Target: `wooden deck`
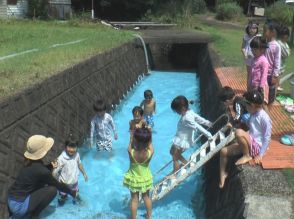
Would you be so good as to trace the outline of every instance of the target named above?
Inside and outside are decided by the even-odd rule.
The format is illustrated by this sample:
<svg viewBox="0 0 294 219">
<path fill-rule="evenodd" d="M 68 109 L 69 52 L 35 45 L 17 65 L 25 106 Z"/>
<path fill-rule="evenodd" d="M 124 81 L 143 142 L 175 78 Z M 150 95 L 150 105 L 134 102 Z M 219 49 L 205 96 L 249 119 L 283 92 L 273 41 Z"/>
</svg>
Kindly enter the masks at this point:
<svg viewBox="0 0 294 219">
<path fill-rule="evenodd" d="M 294 168 L 294 146 L 288 146 L 284 145 L 279 142 L 280 137 L 284 134 L 294 132 L 294 120 L 290 118 L 289 114 L 287 113 L 279 103 L 275 102 L 273 106 L 270 111 L 270 116 L 272 120 L 273 126 L 272 135 L 272 139 L 268 150 L 262 161 L 262 168 L 267 169 Z M 223 86 L 228 86 L 232 87 L 235 91 L 237 95 L 241 95 L 245 92 L 246 88 L 246 72 L 241 72 L 240 68 L 232 67 L 222 67 L 215 69 L 216 74 L 220 81 Z"/>
</svg>

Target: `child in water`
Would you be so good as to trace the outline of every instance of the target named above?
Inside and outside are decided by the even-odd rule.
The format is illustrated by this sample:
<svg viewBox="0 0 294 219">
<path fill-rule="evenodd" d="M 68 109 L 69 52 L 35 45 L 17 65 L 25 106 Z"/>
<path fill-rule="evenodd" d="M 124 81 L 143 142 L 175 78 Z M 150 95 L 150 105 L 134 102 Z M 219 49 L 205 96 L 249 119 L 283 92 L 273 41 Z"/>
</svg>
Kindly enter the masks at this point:
<svg viewBox="0 0 294 219">
<path fill-rule="evenodd" d="M 114 134 L 114 138 L 116 141 L 118 137 L 116 131 L 115 125 L 112 117 L 110 114 L 106 113 L 106 105 L 103 100 L 98 100 L 94 103 L 93 108 L 96 113 L 96 114 L 91 121 L 91 129 L 90 138 L 91 146 L 92 148 L 95 143 L 94 142 L 94 138 L 96 138 L 96 147 L 98 151 L 111 151 L 112 149 L 112 138 L 111 134 L 113 133 Z"/>
<path fill-rule="evenodd" d="M 145 119 L 144 121 L 143 113 L 144 115 L 143 109 L 139 106 L 135 106 L 132 110 L 133 118 L 134 119 L 130 120 L 129 125 L 130 126 L 129 128 L 131 136 L 132 136 L 136 128 L 141 128 L 146 126 L 147 125 Z"/>
<path fill-rule="evenodd" d="M 175 136 L 173 140 L 173 143 L 170 150 L 173 160 L 173 173 L 177 171 L 180 167 L 178 161 L 180 160 L 183 164 L 187 164 L 187 160 L 181 155 L 184 151 L 192 146 L 193 142 L 192 138 L 193 136 L 193 131 L 198 130 L 206 136 L 210 141 L 213 135 L 209 132 L 200 125 L 198 123 L 202 124 L 208 127 L 211 127 L 212 123 L 198 115 L 193 110 L 189 109 L 189 104 L 187 98 L 184 96 L 178 96 L 172 100 L 171 106 L 172 110 L 181 116 L 177 126 L 177 131 Z"/>
<path fill-rule="evenodd" d="M 151 132 L 148 128 L 144 127 L 145 128 L 139 128 L 134 131 L 133 137 L 133 141 L 129 144 L 128 148 L 128 152 L 130 160 L 130 165 L 129 170 L 125 173 L 124 178 L 123 184 L 130 190 L 131 196 L 131 219 L 135 219 L 137 212 L 139 197 L 139 193 L 141 193 L 143 198 L 147 213 L 146 214 L 146 219 L 151 219 L 152 209 L 152 204 L 151 200 L 149 196 L 149 192 L 153 185 L 153 178 L 149 166 L 150 161 L 154 152 L 151 142 L 152 137 Z"/>
<path fill-rule="evenodd" d="M 151 90 L 145 90 L 144 93 L 144 97 L 145 99 L 141 102 L 140 107 L 142 107 L 144 111 L 144 118 L 148 126 L 152 128 L 154 126 L 153 115 L 155 114 L 156 106 L 156 102 L 153 98 L 153 94 Z"/>
<path fill-rule="evenodd" d="M 77 142 L 71 139 L 70 139 L 65 142 L 65 149 L 60 155 L 57 160 L 57 166 L 53 171 L 53 175 L 58 181 L 67 185 L 67 186 L 73 190 L 78 191 L 78 182 L 79 172 L 83 172 L 82 173 L 84 177 L 85 181 L 88 181 L 88 177 L 81 162 L 79 153 L 77 151 Z M 60 192 L 60 199 L 59 197 L 58 202 L 62 206 L 65 202 L 67 197 L 67 193 Z M 75 198 L 73 201 L 74 201 L 75 204 Z"/>
<path fill-rule="evenodd" d="M 228 157 L 229 156 L 243 155 L 235 164 L 238 165 L 244 164 L 251 161 L 253 159 L 256 164 L 261 164 L 262 159 L 265 154 L 270 142 L 271 136 L 271 131 L 272 127 L 271 120 L 269 116 L 263 109 L 263 105 L 264 99 L 263 94 L 256 90 L 252 90 L 247 92 L 243 95 L 245 98 L 247 110 L 250 114 L 250 117 L 246 125 L 249 127 L 249 133 L 241 129 L 237 129 L 235 133 L 237 142 L 229 145 L 223 148 L 220 152 L 220 178 L 219 187 L 223 189 L 228 173 L 226 172 L 226 168 Z"/>
</svg>

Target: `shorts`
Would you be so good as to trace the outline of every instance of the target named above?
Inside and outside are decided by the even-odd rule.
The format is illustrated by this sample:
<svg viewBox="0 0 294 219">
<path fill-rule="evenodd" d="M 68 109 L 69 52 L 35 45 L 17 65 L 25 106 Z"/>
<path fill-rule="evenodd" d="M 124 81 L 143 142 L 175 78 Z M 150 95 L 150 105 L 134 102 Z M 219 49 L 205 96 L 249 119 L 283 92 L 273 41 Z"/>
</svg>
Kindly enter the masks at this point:
<svg viewBox="0 0 294 219">
<path fill-rule="evenodd" d="M 146 122 L 148 126 L 153 127 L 154 126 L 153 115 L 144 115 L 144 119 Z"/>
<path fill-rule="evenodd" d="M 66 184 L 71 190 L 78 191 L 78 182 L 74 184 Z M 61 192 L 60 190 L 59 194 L 63 196 L 67 196 L 67 193 Z"/>
<path fill-rule="evenodd" d="M 29 196 L 23 201 L 19 201 L 15 200 L 12 198 L 8 197 L 8 206 L 10 210 L 13 214 L 13 215 L 18 216 L 23 216 L 27 213 L 29 206 L 30 200 L 30 196 Z"/>
<path fill-rule="evenodd" d="M 251 157 L 253 157 L 253 158 L 259 155 L 261 147 L 255 140 L 251 135 L 249 135 L 250 141 L 249 152 Z"/>
<path fill-rule="evenodd" d="M 96 145 L 97 151 L 111 151 L 112 149 L 112 139 L 107 139 L 109 140 L 97 140 Z"/>
</svg>

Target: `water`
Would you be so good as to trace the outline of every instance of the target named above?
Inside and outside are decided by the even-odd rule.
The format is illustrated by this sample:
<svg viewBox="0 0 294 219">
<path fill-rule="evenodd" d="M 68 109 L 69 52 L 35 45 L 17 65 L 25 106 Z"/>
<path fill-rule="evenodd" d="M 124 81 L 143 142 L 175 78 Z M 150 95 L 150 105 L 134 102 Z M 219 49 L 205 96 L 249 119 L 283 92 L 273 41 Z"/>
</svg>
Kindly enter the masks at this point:
<svg viewBox="0 0 294 219">
<path fill-rule="evenodd" d="M 53 201 L 50 205 L 53 212 L 47 209 L 44 213 L 46 219 L 67 218 L 80 218 L 84 219 L 89 218 L 128 218 L 129 214 L 129 210 L 128 201 L 130 197 L 129 190 L 122 186 L 123 177 L 129 166 L 129 160 L 127 150 L 129 138 L 129 122 L 132 118 L 131 110 L 135 105 L 139 105 L 143 98 L 143 93 L 147 88 L 152 90 L 157 104 L 156 113 L 154 117 L 155 126 L 153 136 L 153 143 L 155 152 L 150 164 L 151 171 L 154 174 L 164 165 L 172 159 L 169 153 L 172 139 L 175 133 L 179 116 L 171 110 L 170 105 L 173 98 L 178 95 L 184 95 L 190 100 L 194 100 L 195 104 L 190 107 L 197 112 L 199 111 L 199 92 L 198 79 L 195 73 L 167 73 L 153 71 L 151 75 L 144 77 L 125 98 L 117 109 L 112 113 L 118 130 L 118 140 L 113 142 L 113 156 L 109 160 L 109 154 L 105 152 L 99 153 L 94 149 L 83 148 L 79 150 L 82 158 L 82 162 L 89 177 L 89 181 L 85 182 L 81 173 L 79 181 L 80 195 L 83 200 L 81 204 L 73 205 L 71 197 L 63 207 L 57 207 L 57 199 Z M 196 194 L 197 205 L 203 205 L 202 184 L 202 178 L 201 171 L 198 171 L 184 183 L 161 200 L 157 202 L 153 203 L 153 218 L 165 219 L 174 218 L 185 219 L 196 218 L 191 201 Z M 154 175 L 154 183 L 158 181 L 165 175 L 172 170 L 171 164 L 167 169 L 158 175 Z M 145 207 L 140 207 L 137 212 L 138 218 L 144 218 L 145 211 Z M 193 148 L 189 151 L 185 152 L 186 157 L 196 148 Z"/>
</svg>

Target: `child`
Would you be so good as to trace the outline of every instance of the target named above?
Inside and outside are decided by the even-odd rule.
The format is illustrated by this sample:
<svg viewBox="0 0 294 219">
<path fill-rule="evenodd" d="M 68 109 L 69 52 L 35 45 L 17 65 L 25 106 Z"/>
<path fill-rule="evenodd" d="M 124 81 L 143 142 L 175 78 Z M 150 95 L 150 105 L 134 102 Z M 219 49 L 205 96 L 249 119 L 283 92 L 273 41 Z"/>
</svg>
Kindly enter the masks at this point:
<svg viewBox="0 0 294 219">
<path fill-rule="evenodd" d="M 129 121 L 130 128 L 129 128 L 131 136 L 132 136 L 136 128 L 141 128 L 147 126 L 147 125 L 143 117 L 143 113 L 144 113 L 142 108 L 138 106 L 136 106 L 132 109 L 133 119 Z"/>
<path fill-rule="evenodd" d="M 130 160 L 130 166 L 129 170 L 125 174 L 123 184 L 130 190 L 131 194 L 131 218 L 134 219 L 136 218 L 137 209 L 138 205 L 139 193 L 141 193 L 143 198 L 147 213 L 145 218 L 149 219 L 151 218 L 152 204 L 151 200 L 149 196 L 149 192 L 153 185 L 153 181 L 151 172 L 149 168 L 149 163 L 151 159 L 154 152 L 153 147 L 151 143 L 151 131 L 147 128 L 139 128 L 134 131 L 134 141 L 129 144 L 128 148 L 128 152 Z"/>
<path fill-rule="evenodd" d="M 90 137 L 91 147 L 93 147 L 94 143 L 94 138 L 96 138 L 96 147 L 98 151 L 103 151 L 101 150 L 110 151 L 112 150 L 112 139 L 111 134 L 113 133 L 114 134 L 114 138 L 116 141 L 118 137 L 116 131 L 115 125 L 112 117 L 110 114 L 106 113 L 106 106 L 103 100 L 98 100 L 94 103 L 93 108 L 96 113 L 96 114 L 91 121 L 91 130 Z"/>
<path fill-rule="evenodd" d="M 154 125 L 153 116 L 155 113 L 156 107 L 156 103 L 154 99 L 153 98 L 153 94 L 151 90 L 145 90 L 144 93 L 144 97 L 145 99 L 141 102 L 140 107 L 142 107 L 144 111 L 144 118 L 148 126 L 153 127 Z"/>
<path fill-rule="evenodd" d="M 268 99 L 269 89 L 267 81 L 269 64 L 266 57 L 265 57 L 264 53 L 267 47 L 267 44 L 265 40 L 260 37 L 256 37 L 251 41 L 250 45 L 252 52 L 254 56 L 252 63 L 251 69 L 250 82 L 249 87 L 250 85 L 250 90 L 256 89 L 263 93 L 265 103 L 268 103 Z M 267 112 L 267 107 L 266 110 Z"/>
<path fill-rule="evenodd" d="M 235 96 L 235 92 L 234 91 L 231 87 L 225 86 L 220 91 L 218 96 L 221 101 L 224 102 L 225 105 L 228 109 L 232 104 L 235 115 L 232 119 L 231 117 L 230 121 L 231 125 L 236 128 L 241 128 L 245 130 L 247 130 L 246 121 L 249 115 L 246 109 L 246 104 L 244 98 L 240 96 Z"/>
<path fill-rule="evenodd" d="M 60 155 L 57 160 L 57 166 L 53 171 L 53 176 L 60 182 L 65 184 L 70 188 L 73 190 L 78 191 L 78 182 L 79 172 L 81 171 L 84 177 L 85 181 L 87 181 L 88 177 L 85 171 L 81 162 L 79 153 L 77 151 L 77 142 L 70 139 L 65 142 L 65 149 Z M 67 193 L 60 192 L 60 199 L 59 197 L 58 202 L 61 206 L 62 205 L 64 204 L 67 197 Z M 74 201 L 75 203 L 75 198 Z"/>
<path fill-rule="evenodd" d="M 285 26 L 282 26 L 279 31 L 279 40 L 277 41 L 281 48 L 281 62 L 280 75 L 282 75 L 285 71 L 285 64 L 286 60 L 290 55 L 290 49 L 287 43 L 289 38 L 290 34 L 289 28 Z M 278 87 L 278 90 L 282 90 L 282 88 Z"/>
<path fill-rule="evenodd" d="M 279 83 L 279 79 L 278 78 L 280 73 L 281 53 L 281 48 L 276 40 L 278 25 L 273 21 L 269 21 L 271 22 L 266 23 L 264 27 L 264 37 L 266 38 L 268 45 L 268 47 L 265 52 L 265 55 L 267 59 L 269 64 L 268 75 L 268 83 L 269 87 L 268 104 L 270 105 L 274 102 L 276 95 L 276 87 L 277 89 Z"/>
<path fill-rule="evenodd" d="M 253 56 L 250 46 L 250 43 L 254 37 L 258 34 L 258 23 L 252 22 L 254 21 L 249 21 L 247 26 L 246 27 L 245 32 L 246 32 L 243 38 L 241 49 L 242 53 L 244 57 L 247 70 L 247 91 L 249 87 L 248 81 L 249 83 L 250 77 L 251 63 Z"/>
<path fill-rule="evenodd" d="M 228 175 L 226 171 L 227 159 L 228 156 L 235 156 L 240 154 L 244 155 L 234 164 L 238 165 L 245 164 L 253 159 L 256 164 L 260 164 L 265 153 L 269 145 L 271 136 L 271 129 L 272 127 L 271 120 L 268 114 L 264 111 L 262 107 L 264 99 L 263 94 L 256 90 L 252 90 L 245 93 L 244 95 L 246 102 L 246 106 L 248 111 L 251 115 L 247 124 L 249 128 L 249 132 L 245 132 L 244 130 L 240 129 L 236 129 L 236 138 L 237 142 L 230 145 L 222 149 L 220 153 L 220 180 L 219 187 L 223 189 L 227 175 Z"/>
<path fill-rule="evenodd" d="M 189 104 L 187 98 L 184 96 L 178 96 L 172 100 L 171 106 L 172 110 L 181 116 L 177 126 L 177 131 L 175 136 L 173 140 L 173 144 L 171 147 L 170 152 L 172 156 L 173 160 L 173 173 L 179 170 L 180 166 L 178 162 L 180 160 L 184 164 L 188 163 L 182 155 L 182 154 L 186 149 L 190 148 L 193 143 L 192 139 L 194 130 L 198 130 L 206 136 L 210 141 L 213 135 L 209 132 L 200 125 L 198 123 L 202 124 L 208 127 L 211 127 L 212 123 L 196 114 L 193 110 L 189 109 Z"/>
</svg>

